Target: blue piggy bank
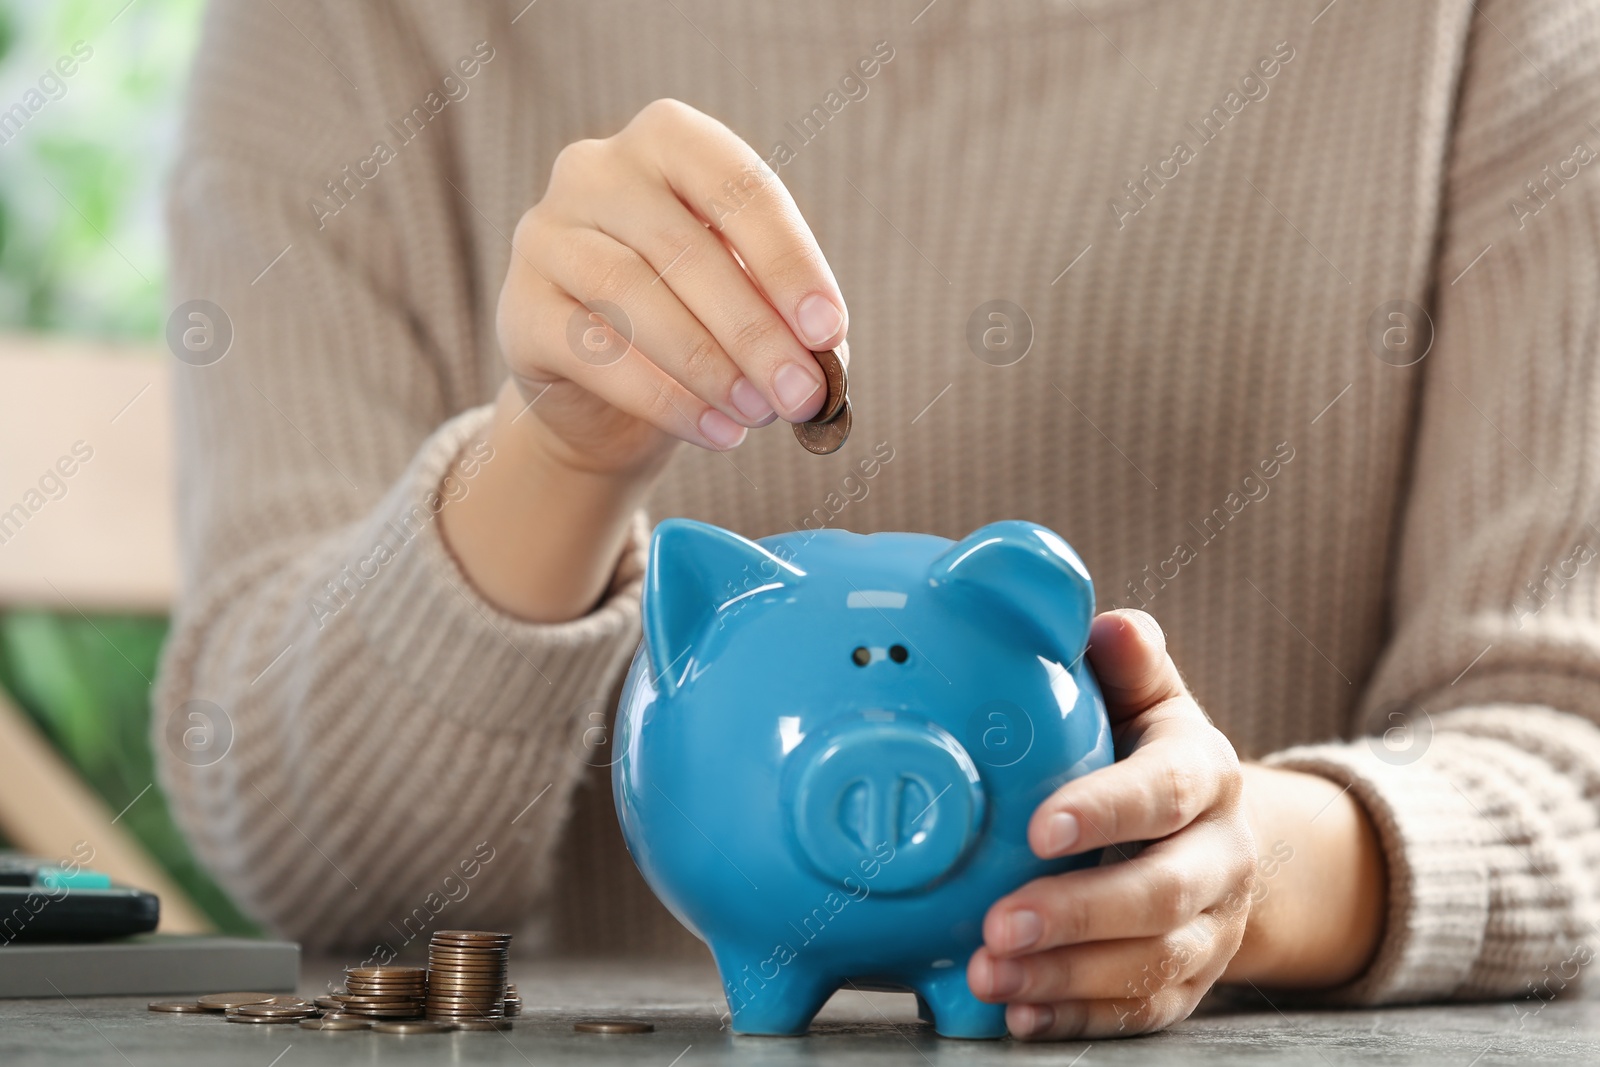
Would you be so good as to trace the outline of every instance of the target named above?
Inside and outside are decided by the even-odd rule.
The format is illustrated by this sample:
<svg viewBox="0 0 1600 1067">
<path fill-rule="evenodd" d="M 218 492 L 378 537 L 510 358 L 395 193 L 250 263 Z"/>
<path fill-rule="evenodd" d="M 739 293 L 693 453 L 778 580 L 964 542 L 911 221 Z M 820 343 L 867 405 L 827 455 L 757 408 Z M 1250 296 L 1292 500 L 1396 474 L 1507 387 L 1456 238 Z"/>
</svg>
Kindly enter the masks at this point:
<svg viewBox="0 0 1600 1067">
<path fill-rule="evenodd" d="M 736 1034 L 801 1034 L 831 994 L 841 987 L 913 991 L 922 1016 L 947 1037 L 992 1038 L 1005 1035 L 1004 1006 L 977 1001 L 965 982 L 988 906 L 1030 880 L 1098 862 L 1096 853 L 1043 862 L 1029 849 L 1025 830 L 1036 806 L 1065 782 L 1113 762 L 1113 744 L 1101 692 L 1083 656 L 1094 603 L 1091 579 L 1076 552 L 1060 536 L 1036 524 L 1010 520 L 985 526 L 958 543 L 934 535 L 823 530 L 749 540 L 713 525 L 669 518 L 652 535 L 642 607 L 644 638 L 633 660 L 618 707 L 613 785 L 620 825 L 633 859 L 656 895 L 715 955 Z"/>
</svg>

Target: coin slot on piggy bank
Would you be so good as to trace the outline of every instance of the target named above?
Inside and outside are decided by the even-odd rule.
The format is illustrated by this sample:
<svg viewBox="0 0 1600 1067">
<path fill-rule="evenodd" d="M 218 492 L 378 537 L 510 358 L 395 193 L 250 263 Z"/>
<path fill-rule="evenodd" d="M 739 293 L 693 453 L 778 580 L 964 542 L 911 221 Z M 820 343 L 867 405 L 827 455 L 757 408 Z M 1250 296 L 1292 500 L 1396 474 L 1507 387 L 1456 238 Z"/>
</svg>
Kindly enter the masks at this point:
<svg viewBox="0 0 1600 1067">
<path fill-rule="evenodd" d="M 612 738 L 614 795 L 625 842 L 643 877 L 669 910 L 708 945 L 722 978 L 734 1033 L 801 1034 L 832 992 L 846 987 L 910 989 L 941 1036 L 1003 1037 L 1004 1005 L 980 1003 L 966 985 L 965 963 L 982 942 L 982 918 L 994 902 L 1032 879 L 1098 863 L 1098 852 L 1041 861 L 1028 846 L 1025 832 L 1034 809 L 1065 781 L 1113 762 L 1114 751 L 1102 696 L 1084 655 L 1095 596 L 1084 564 L 1060 536 L 1028 521 L 991 523 L 958 542 L 926 534 L 804 531 L 752 540 L 704 523 L 672 518 L 660 523 L 651 541 L 641 608 L 643 637 L 624 683 Z"/>
</svg>

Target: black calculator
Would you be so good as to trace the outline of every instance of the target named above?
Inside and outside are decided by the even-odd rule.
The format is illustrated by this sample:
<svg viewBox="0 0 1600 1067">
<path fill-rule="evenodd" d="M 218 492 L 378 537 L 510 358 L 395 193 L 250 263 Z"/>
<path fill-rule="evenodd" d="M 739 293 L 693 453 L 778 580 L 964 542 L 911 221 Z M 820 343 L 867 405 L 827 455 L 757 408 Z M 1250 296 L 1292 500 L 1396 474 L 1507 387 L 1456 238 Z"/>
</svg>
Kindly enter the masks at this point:
<svg viewBox="0 0 1600 1067">
<path fill-rule="evenodd" d="M 13 942 L 66 941 L 95 941 L 155 930 L 160 916 L 159 897 L 149 892 L 112 884 L 108 875 L 73 864 L 62 865 L 9 852 L 0 852 L 0 947 Z"/>
</svg>

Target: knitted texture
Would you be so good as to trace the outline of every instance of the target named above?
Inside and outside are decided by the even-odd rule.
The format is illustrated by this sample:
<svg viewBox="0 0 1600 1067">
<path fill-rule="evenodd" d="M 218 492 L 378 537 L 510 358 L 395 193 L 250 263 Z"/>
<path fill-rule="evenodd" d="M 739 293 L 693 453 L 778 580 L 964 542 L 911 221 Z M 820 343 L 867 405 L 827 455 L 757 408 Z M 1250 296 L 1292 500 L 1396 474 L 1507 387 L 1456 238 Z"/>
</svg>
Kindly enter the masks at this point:
<svg viewBox="0 0 1600 1067">
<path fill-rule="evenodd" d="M 428 925 L 538 928 L 550 949 L 647 953 L 702 951 L 645 889 L 620 843 L 605 769 L 585 762 L 584 735 L 604 722 L 639 632 L 638 597 L 648 519 L 686 515 L 759 536 L 804 525 L 962 535 L 994 519 L 1031 518 L 1067 536 L 1096 576 L 1100 607 L 1143 606 L 1157 617 L 1196 696 L 1242 754 L 1348 783 L 1381 833 L 1392 887 L 1387 927 L 1375 966 L 1335 998 L 1359 1003 L 1521 993 L 1548 983 L 1593 928 L 1600 877 L 1600 565 L 1599 176 L 1593 172 L 1600 100 L 1600 17 L 1579 0 L 1228 3 L 1143 0 L 757 4 L 734 0 L 523 5 L 218 0 L 207 19 L 171 202 L 174 301 L 210 299 L 232 319 L 233 349 L 212 367 L 176 367 L 185 589 L 156 695 L 164 718 L 192 698 L 216 702 L 232 724 L 231 750 L 208 767 L 166 752 L 162 781 L 200 856 L 251 912 L 312 947 L 400 948 Z M 849 302 L 854 435 L 835 456 L 807 455 L 780 423 L 723 456 L 683 447 L 659 483 L 602 605 L 570 624 L 534 625 L 500 614 L 469 585 L 441 541 L 428 494 L 468 486 L 488 403 L 504 376 L 493 319 L 517 218 L 540 197 L 556 153 L 572 140 L 613 134 L 650 100 L 671 95 L 722 119 L 774 164 L 812 226 Z M 1024 308 L 1027 356 L 1002 367 L 968 342 L 991 299 Z M 1431 321 L 1383 309 L 1398 300 L 1427 308 Z M 840 83 L 875 54 L 874 77 Z"/>
</svg>

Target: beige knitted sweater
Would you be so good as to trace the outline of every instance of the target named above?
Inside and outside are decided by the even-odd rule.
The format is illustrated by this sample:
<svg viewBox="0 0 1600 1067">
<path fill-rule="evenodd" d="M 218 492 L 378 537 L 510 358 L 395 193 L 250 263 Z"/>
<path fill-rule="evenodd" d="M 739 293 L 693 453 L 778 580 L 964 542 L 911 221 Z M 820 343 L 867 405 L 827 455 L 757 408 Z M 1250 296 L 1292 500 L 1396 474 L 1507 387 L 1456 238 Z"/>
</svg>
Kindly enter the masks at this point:
<svg viewBox="0 0 1600 1067">
<path fill-rule="evenodd" d="M 605 770 L 588 750 L 635 643 L 645 515 L 603 604 L 574 622 L 535 626 L 497 612 L 463 579 L 426 507 L 504 377 L 493 322 L 512 231 L 567 142 L 614 133 L 650 99 L 672 95 L 724 120 L 774 165 L 813 227 L 849 302 L 854 436 L 831 458 L 807 455 L 779 423 L 726 456 L 682 448 L 650 501 L 649 518 L 686 514 L 757 536 L 805 525 L 963 535 L 992 520 L 1027 517 L 1057 529 L 1083 553 L 1104 607 L 1143 604 L 1158 618 L 1197 697 L 1242 753 L 1346 782 L 1374 816 L 1387 856 L 1392 901 L 1377 963 L 1344 997 L 1371 1001 L 1523 994 L 1570 980 L 1600 907 L 1600 496 L 1600 167 L 1600 13 L 1580 0 L 1201 2 L 1058 0 L 771 3 L 719 0 L 373 4 L 219 0 L 207 20 L 173 192 L 174 300 L 211 299 L 232 319 L 232 351 L 211 367 L 177 366 L 185 588 L 158 690 L 163 715 L 198 697 L 223 708 L 232 747 L 207 767 L 165 753 L 163 781 L 199 855 L 253 914 L 306 943 L 382 958 L 432 927 L 538 925 L 552 949 L 703 952 L 653 899 L 621 849 Z M 1032 343 L 1012 365 L 968 340 L 991 299 L 1024 308 Z"/>
</svg>

